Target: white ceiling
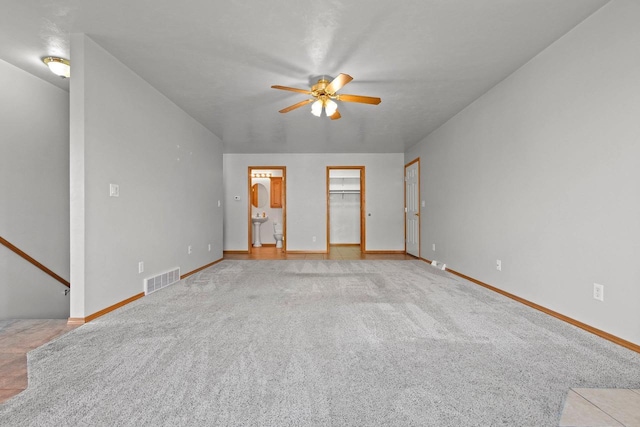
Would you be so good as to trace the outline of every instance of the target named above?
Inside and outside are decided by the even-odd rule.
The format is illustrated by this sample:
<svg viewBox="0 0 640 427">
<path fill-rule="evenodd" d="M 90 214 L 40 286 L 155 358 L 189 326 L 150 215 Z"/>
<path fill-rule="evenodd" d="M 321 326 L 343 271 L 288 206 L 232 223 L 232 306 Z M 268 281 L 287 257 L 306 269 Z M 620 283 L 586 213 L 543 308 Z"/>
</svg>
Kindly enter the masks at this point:
<svg viewBox="0 0 640 427">
<path fill-rule="evenodd" d="M 51 74 L 39 59 L 52 54 L 69 58 L 69 33 L 84 32 L 223 140 L 227 153 L 312 152 L 404 152 L 606 3 L 602 0 L 343 0 L 316 1 L 286 0 L 255 1 L 217 0 L 0 0 L 0 58 L 68 91 L 68 82 Z M 282 115 L 278 110 L 305 99 L 306 95 L 270 89 L 273 84 L 305 88 L 321 75 L 335 76 L 342 71 L 355 79 L 339 92 L 382 97 L 380 106 L 340 102 L 341 120 L 312 117 L 307 106 Z"/>
</svg>

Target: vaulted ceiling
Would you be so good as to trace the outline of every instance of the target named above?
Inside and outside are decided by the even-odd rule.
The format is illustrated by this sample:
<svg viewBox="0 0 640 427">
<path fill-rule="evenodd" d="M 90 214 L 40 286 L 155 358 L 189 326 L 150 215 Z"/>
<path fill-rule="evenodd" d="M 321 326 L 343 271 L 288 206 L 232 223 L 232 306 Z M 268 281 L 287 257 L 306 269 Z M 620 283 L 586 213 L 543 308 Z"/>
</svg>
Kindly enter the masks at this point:
<svg viewBox="0 0 640 427">
<path fill-rule="evenodd" d="M 40 59 L 51 54 L 69 58 L 69 33 L 84 32 L 224 141 L 225 153 L 315 152 L 404 152 L 605 4 L 606 0 L 339 0 L 325 1 L 275 0 L 265 1 L 171 0 L 0 0 L 0 58 L 68 91 L 69 83 L 49 73 Z M 278 110 L 305 99 L 306 95 L 270 89 L 271 84 L 307 88 L 321 76 L 334 77 L 340 73 L 348 73 L 355 79 L 339 92 L 381 97 L 380 106 L 340 102 L 341 120 L 311 116 L 308 105 L 283 115 Z"/>
</svg>

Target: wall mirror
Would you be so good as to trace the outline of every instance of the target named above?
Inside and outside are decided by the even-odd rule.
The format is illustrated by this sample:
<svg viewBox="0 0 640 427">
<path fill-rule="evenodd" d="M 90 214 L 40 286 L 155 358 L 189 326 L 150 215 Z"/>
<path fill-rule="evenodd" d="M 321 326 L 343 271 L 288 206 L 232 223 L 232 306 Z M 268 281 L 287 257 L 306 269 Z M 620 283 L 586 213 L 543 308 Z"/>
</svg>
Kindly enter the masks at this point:
<svg viewBox="0 0 640 427">
<path fill-rule="evenodd" d="M 252 190 L 251 195 L 252 205 L 257 208 L 262 208 L 266 207 L 269 201 L 269 196 L 268 192 L 266 188 L 263 184 L 259 183 L 252 184 Z"/>
</svg>

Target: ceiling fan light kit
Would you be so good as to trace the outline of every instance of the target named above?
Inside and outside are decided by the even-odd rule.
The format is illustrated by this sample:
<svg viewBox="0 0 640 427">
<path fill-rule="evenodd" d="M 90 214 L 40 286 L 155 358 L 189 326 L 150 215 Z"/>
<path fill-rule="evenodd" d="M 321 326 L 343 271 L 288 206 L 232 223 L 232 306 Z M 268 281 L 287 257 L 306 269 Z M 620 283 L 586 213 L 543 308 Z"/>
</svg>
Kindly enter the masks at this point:
<svg viewBox="0 0 640 427">
<path fill-rule="evenodd" d="M 330 117 L 337 111 L 337 107 L 338 107 L 337 103 L 330 99 L 327 99 L 324 105 L 326 114 Z"/>
<path fill-rule="evenodd" d="M 311 110 L 312 114 L 317 117 L 320 117 L 322 112 L 323 107 L 323 103 L 322 101 L 318 99 L 318 100 L 312 103 Z"/>
<path fill-rule="evenodd" d="M 310 90 L 289 87 L 276 85 L 271 86 L 271 88 L 290 91 L 311 95 L 313 97 L 283 109 L 278 112 L 285 113 L 311 103 L 311 113 L 317 117 L 321 117 L 323 108 L 328 117 L 333 120 L 339 119 L 341 116 L 338 110 L 338 104 L 334 101 L 361 103 L 377 105 L 381 102 L 381 98 L 356 95 L 337 94 L 336 92 L 353 79 L 351 76 L 341 73 L 334 79 L 330 81 L 324 78 L 320 78 L 316 84 L 312 86 Z"/>
</svg>

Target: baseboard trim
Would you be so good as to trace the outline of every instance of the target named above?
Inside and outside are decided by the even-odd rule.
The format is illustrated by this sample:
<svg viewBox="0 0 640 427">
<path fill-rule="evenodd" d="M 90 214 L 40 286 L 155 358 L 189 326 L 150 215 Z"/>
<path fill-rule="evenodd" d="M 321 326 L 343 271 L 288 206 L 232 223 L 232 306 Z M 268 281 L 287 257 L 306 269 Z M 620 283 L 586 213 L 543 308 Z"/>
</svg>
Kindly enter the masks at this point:
<svg viewBox="0 0 640 427">
<path fill-rule="evenodd" d="M 76 318 L 70 317 L 67 322 L 67 324 L 72 325 L 81 325 L 89 322 L 110 312 L 115 310 L 146 295 L 142 292 L 97 312 L 86 317 L 82 318 Z M 180 277 L 181 280 L 187 277 L 211 266 L 223 260 L 219 259 L 220 260 L 215 261 L 185 274 Z"/>
<path fill-rule="evenodd" d="M 87 323 L 110 312 L 115 310 L 136 300 L 140 298 L 144 297 L 144 292 L 142 292 L 115 304 L 83 318 L 69 318 L 66 324 L 75 325 L 79 325 Z"/>
<path fill-rule="evenodd" d="M 367 250 L 362 253 L 369 254 L 405 254 L 405 251 L 403 250 Z"/>
<path fill-rule="evenodd" d="M 485 283 L 447 267 L 446 271 L 465 279 L 473 283 L 500 294 L 551 316 L 605 339 L 635 352 L 640 353 L 640 345 L 628 341 L 604 331 L 557 312 L 535 303 Z M 423 261 L 430 263 L 432 261 L 422 258 Z"/>
<path fill-rule="evenodd" d="M 198 268 L 190 272 L 183 274 L 180 278 L 181 280 L 187 277 L 203 270 L 220 262 L 224 259 L 222 258 L 215 261 Z"/>
<path fill-rule="evenodd" d="M 223 250 L 223 255 L 226 254 L 247 254 L 250 252 L 247 250 L 225 250 L 224 252 Z"/>
</svg>

